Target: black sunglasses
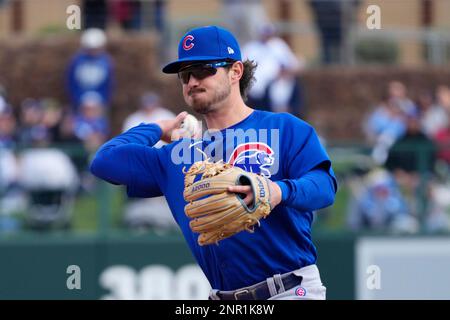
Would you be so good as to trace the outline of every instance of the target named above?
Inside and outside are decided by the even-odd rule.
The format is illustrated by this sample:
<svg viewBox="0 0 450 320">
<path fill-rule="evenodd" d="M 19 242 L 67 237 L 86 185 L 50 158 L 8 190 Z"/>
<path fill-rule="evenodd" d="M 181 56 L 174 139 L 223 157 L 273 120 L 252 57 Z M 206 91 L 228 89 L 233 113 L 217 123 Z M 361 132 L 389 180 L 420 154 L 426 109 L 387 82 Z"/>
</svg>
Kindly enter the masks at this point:
<svg viewBox="0 0 450 320">
<path fill-rule="evenodd" d="M 188 65 L 180 69 L 178 73 L 179 78 L 183 84 L 187 84 L 190 80 L 190 76 L 193 75 L 197 80 L 202 80 L 217 73 L 217 68 L 224 67 L 228 66 L 233 64 L 235 62 L 225 61 L 220 62 L 206 63 L 199 63 Z"/>
</svg>

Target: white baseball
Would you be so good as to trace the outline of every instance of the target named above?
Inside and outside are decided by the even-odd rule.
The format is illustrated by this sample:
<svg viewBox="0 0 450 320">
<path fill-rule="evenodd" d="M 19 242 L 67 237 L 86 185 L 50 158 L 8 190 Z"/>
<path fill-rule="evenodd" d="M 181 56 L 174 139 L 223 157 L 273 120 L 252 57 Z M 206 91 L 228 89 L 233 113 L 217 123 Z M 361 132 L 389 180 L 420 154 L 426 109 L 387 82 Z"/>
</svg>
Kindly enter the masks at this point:
<svg viewBox="0 0 450 320">
<path fill-rule="evenodd" d="M 187 131 L 191 137 L 195 136 L 198 133 L 199 129 L 199 122 L 193 115 L 189 114 L 185 117 L 185 118 L 181 124 L 180 128 L 181 128 Z"/>
</svg>

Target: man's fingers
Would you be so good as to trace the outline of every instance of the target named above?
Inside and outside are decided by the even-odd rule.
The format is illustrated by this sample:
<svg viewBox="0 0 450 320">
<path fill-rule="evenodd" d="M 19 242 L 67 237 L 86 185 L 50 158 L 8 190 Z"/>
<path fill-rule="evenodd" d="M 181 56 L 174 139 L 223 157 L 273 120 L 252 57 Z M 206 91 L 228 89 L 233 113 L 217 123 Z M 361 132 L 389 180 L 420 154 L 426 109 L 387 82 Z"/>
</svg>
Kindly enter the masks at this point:
<svg viewBox="0 0 450 320">
<path fill-rule="evenodd" d="M 247 193 L 251 191 L 251 187 L 249 186 L 230 186 L 229 188 L 228 186 L 228 191 L 238 193 Z"/>
<path fill-rule="evenodd" d="M 174 124 L 174 128 L 179 128 L 181 124 L 188 114 L 188 112 L 184 111 L 180 113 L 176 116 Z"/>
<path fill-rule="evenodd" d="M 253 195 L 252 191 L 251 186 L 232 186 L 228 187 L 228 189 L 229 192 L 240 193 L 244 195 L 243 199 L 246 204 L 246 205 L 250 205 L 253 201 Z"/>
<path fill-rule="evenodd" d="M 185 110 L 177 115 L 175 119 L 171 120 L 167 128 L 168 129 L 167 133 L 170 134 L 170 141 L 168 142 L 176 141 L 184 137 L 188 137 L 184 129 L 180 128 L 181 124 L 188 114 Z"/>
<path fill-rule="evenodd" d="M 250 193 L 244 198 L 244 203 L 245 201 L 246 205 L 250 205 L 253 201 L 253 195 L 254 194 Z"/>
</svg>

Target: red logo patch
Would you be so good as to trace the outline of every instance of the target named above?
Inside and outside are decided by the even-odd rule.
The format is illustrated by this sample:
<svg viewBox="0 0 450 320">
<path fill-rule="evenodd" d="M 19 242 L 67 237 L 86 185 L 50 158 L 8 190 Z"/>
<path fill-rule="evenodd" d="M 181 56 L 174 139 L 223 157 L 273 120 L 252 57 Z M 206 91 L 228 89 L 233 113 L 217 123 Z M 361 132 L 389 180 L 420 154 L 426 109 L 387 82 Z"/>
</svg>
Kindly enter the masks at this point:
<svg viewBox="0 0 450 320">
<path fill-rule="evenodd" d="M 305 296 L 306 294 L 306 289 L 302 287 L 298 287 L 295 291 L 295 294 L 298 296 Z"/>
<path fill-rule="evenodd" d="M 193 44 L 194 37 L 191 35 L 187 35 L 183 40 L 182 47 L 183 45 L 183 49 L 187 51 L 188 50 L 192 49 L 194 46 L 194 42 Z"/>
</svg>

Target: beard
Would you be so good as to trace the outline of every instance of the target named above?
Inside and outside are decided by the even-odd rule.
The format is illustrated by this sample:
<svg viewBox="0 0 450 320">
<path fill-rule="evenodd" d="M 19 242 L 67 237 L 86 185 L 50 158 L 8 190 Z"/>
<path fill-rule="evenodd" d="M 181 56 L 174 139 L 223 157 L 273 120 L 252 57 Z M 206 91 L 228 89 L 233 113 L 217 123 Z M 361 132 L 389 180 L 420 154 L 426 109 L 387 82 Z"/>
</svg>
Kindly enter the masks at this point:
<svg viewBox="0 0 450 320">
<path fill-rule="evenodd" d="M 210 98 L 207 97 L 207 94 L 203 93 L 207 90 L 201 89 L 193 89 L 192 93 L 199 92 L 201 93 L 200 96 L 195 95 L 191 96 L 191 92 L 189 95 L 190 99 L 187 102 L 190 107 L 194 109 L 197 113 L 202 114 L 207 114 L 211 112 L 216 110 L 219 106 L 221 102 L 228 98 L 231 92 L 231 85 L 226 83 L 219 86 L 217 90 L 213 92 L 213 96 Z"/>
</svg>

